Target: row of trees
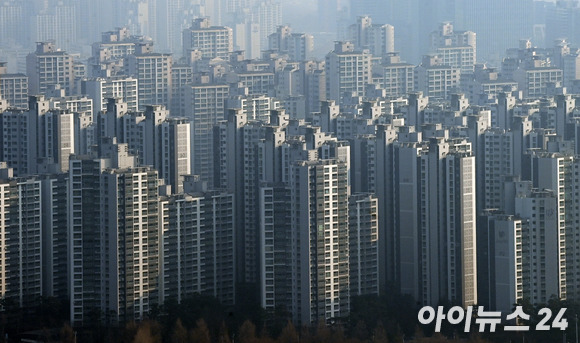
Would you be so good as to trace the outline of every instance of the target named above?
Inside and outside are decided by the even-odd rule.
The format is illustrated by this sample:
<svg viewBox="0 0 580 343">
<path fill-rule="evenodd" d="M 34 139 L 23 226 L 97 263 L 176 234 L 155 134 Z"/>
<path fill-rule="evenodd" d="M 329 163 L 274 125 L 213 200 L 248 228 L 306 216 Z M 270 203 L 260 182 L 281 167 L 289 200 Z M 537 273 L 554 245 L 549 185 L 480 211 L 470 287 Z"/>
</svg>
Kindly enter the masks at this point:
<svg viewBox="0 0 580 343">
<path fill-rule="evenodd" d="M 107 324 L 102 313 L 95 312 L 87 326 L 73 329 L 67 323 L 68 302 L 53 298 L 41 298 L 36 309 L 25 311 L 4 300 L 0 314 L 0 342 L 20 342 L 19 333 L 36 330 L 38 336 L 47 342 L 52 341 L 94 343 L 106 342 L 111 343 L 231 343 L 235 342 L 248 343 L 325 343 L 335 342 L 339 343 L 412 342 L 424 343 L 435 342 L 535 342 L 561 342 L 565 333 L 569 341 L 575 341 L 575 318 L 580 309 L 578 304 L 554 299 L 542 306 L 532 306 L 527 300 L 520 303 L 526 313 L 531 315 L 529 323 L 531 331 L 518 333 L 506 332 L 500 327 L 493 333 L 477 333 L 478 327 L 472 319 L 471 333 L 463 333 L 463 325 L 451 325 L 443 320 L 442 333 L 434 333 L 434 324 L 426 326 L 418 323 L 417 318 L 419 307 L 411 297 L 390 292 L 382 296 L 365 296 L 351 298 L 351 316 L 337 320 L 332 326 L 322 322 L 312 327 L 295 327 L 287 311 L 279 309 L 273 313 L 266 313 L 250 298 L 234 307 L 225 307 L 213 297 L 198 295 L 183 299 L 180 303 L 170 300 L 152 310 L 149 319 L 139 323 L 129 322 L 122 326 Z M 543 318 L 537 314 L 542 307 L 549 307 L 554 315 L 563 307 L 567 308 L 566 315 L 569 326 L 565 332 L 555 329 L 544 331 L 534 331 L 535 325 Z"/>
</svg>

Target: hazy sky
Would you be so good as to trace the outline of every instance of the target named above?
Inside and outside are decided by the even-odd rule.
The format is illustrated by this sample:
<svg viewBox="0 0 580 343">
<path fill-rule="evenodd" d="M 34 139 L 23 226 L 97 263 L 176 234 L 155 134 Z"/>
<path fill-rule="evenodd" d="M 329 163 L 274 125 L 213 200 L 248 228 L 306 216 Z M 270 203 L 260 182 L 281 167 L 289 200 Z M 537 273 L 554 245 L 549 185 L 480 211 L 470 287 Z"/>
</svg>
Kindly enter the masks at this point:
<svg viewBox="0 0 580 343">
<path fill-rule="evenodd" d="M 312 23 L 315 18 L 317 9 L 317 5 L 316 1 L 308 0 L 281 0 L 282 7 L 283 17 L 285 24 L 291 24 L 296 30 L 303 31 L 311 31 L 308 29 L 312 29 L 308 23 Z"/>
</svg>

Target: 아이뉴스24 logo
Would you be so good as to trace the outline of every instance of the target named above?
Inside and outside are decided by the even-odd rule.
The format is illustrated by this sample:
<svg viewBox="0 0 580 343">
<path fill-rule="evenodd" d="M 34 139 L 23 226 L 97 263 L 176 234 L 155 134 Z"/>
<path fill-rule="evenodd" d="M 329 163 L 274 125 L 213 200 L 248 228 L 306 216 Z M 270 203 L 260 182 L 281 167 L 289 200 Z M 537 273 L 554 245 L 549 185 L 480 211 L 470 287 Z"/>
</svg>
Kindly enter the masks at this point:
<svg viewBox="0 0 580 343">
<path fill-rule="evenodd" d="M 443 320 L 447 320 L 450 324 L 455 325 L 464 322 L 464 332 L 470 332 L 472 321 L 474 319 L 476 325 L 478 325 L 479 332 L 485 332 L 486 328 L 490 332 L 496 332 L 496 326 L 502 322 L 502 314 L 498 311 L 485 311 L 483 306 L 477 306 L 477 316 L 473 318 L 473 306 L 469 306 L 465 309 L 459 306 L 455 306 L 451 308 L 444 314 L 444 306 L 438 306 L 436 311 L 432 306 L 425 306 L 418 312 L 418 319 L 421 324 L 426 325 L 430 324 L 435 320 L 435 332 L 440 332 Z M 568 326 L 567 320 L 563 317 L 567 308 L 560 309 L 552 321 L 552 310 L 548 308 L 543 308 L 538 311 L 538 316 L 543 317 L 534 328 L 537 331 L 546 331 L 552 329 L 556 329 L 565 330 Z M 516 324 L 521 324 L 525 321 L 529 321 L 530 315 L 524 312 L 522 306 L 517 306 L 513 313 L 506 315 L 504 321 L 512 323 L 515 319 Z M 530 325 L 507 325 L 503 327 L 504 331 L 530 331 Z"/>
</svg>

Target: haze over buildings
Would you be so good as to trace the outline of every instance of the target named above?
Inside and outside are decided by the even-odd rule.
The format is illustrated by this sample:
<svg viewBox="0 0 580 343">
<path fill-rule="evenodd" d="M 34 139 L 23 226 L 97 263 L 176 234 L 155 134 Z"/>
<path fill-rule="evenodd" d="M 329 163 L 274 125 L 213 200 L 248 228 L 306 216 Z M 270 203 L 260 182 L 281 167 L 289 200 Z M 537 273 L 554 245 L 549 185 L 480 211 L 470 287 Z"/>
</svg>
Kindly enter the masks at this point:
<svg viewBox="0 0 580 343">
<path fill-rule="evenodd" d="M 396 291 L 412 296 L 418 305 L 437 305 L 441 301 L 467 306 L 481 304 L 504 313 L 523 298 L 540 305 L 552 298 L 580 301 L 580 191 L 580 105 L 580 7 L 576 1 L 516 1 L 320 0 L 316 2 L 262 0 L 230 1 L 109 0 L 105 1 L 4 1 L 0 5 L 0 295 L 29 310 L 42 295 L 67 299 L 72 326 L 86 325 L 98 313 L 114 324 L 147 318 L 151 310 L 171 299 L 180 301 L 197 293 L 213 296 L 229 307 L 251 298 L 271 315 L 283 307 L 289 319 L 301 324 L 334 323 L 348 315 L 355 297 Z M 303 22 L 285 22 L 292 5 L 305 10 Z"/>
</svg>

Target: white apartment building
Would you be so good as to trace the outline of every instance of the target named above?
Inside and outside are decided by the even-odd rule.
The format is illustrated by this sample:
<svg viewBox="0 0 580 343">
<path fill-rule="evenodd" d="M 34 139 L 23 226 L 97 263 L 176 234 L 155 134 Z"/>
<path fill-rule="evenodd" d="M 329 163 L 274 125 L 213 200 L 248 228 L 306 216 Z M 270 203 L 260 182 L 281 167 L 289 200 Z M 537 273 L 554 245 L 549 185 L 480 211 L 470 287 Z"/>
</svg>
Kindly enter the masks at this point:
<svg viewBox="0 0 580 343">
<path fill-rule="evenodd" d="M 302 323 L 315 323 L 321 320 L 328 321 L 348 315 L 350 304 L 349 246 L 348 203 L 349 191 L 347 165 L 336 160 L 301 161 L 292 165 L 291 198 L 291 207 L 292 233 L 295 239 L 299 241 L 300 267 L 299 271 L 300 279 L 300 318 Z"/>
<path fill-rule="evenodd" d="M 457 91 L 459 86 L 461 72 L 460 68 L 443 64 L 443 62 L 439 56 L 435 55 L 425 55 L 421 64 L 415 68 L 415 91 L 421 91 L 426 96 L 434 98 L 447 99 L 451 93 Z"/>
<path fill-rule="evenodd" d="M 122 101 L 127 104 L 127 110 L 131 112 L 138 111 L 139 100 L 138 93 L 138 81 L 136 78 L 129 76 L 115 76 L 117 77 L 103 78 L 97 78 L 85 79 L 81 81 L 81 86 L 83 94 L 86 94 L 93 102 L 93 113 L 97 113 L 100 111 L 106 111 L 108 99 L 114 98 L 118 98 Z"/>
<path fill-rule="evenodd" d="M 199 18 L 193 21 L 191 28 L 183 30 L 183 56 L 190 56 L 191 51 L 198 50 L 203 58 L 211 59 L 216 58 L 220 58 L 225 60 L 229 60 L 229 55 L 233 50 L 233 32 L 231 28 L 222 26 L 211 26 L 209 18 Z"/>
<path fill-rule="evenodd" d="M 349 26 L 348 30 L 349 38 L 354 44 L 357 50 L 369 49 L 373 56 L 383 56 L 389 53 L 395 52 L 395 39 L 394 28 L 392 25 L 384 24 L 372 24 L 372 18 L 368 16 L 359 16 L 356 23 Z"/>
<path fill-rule="evenodd" d="M 365 86 L 372 82 L 371 57 L 369 51 L 356 52 L 353 44 L 349 42 L 336 42 L 333 51 L 326 55 L 326 63 L 325 67 L 326 79 L 326 100 L 330 99 L 338 101 L 346 95 L 365 96 Z"/>
<path fill-rule="evenodd" d="M 137 45 L 136 53 L 125 57 L 125 74 L 136 78 L 138 82 L 138 93 L 139 109 L 143 110 L 146 105 L 163 105 L 167 107 L 171 106 L 172 81 L 171 74 L 172 62 L 172 58 L 171 54 L 156 53 L 152 52 L 151 46 L 144 44 Z"/>
<path fill-rule="evenodd" d="M 75 76 L 73 68 L 73 56 L 59 49 L 51 42 L 39 42 L 36 46 L 36 51 L 26 56 L 26 72 L 29 79 L 29 93 L 33 95 L 44 94 L 52 88 L 58 85 L 65 90 L 67 94 L 72 94 L 74 87 L 74 80 Z"/>
<path fill-rule="evenodd" d="M 460 69 L 462 74 L 469 73 L 473 73 L 476 61 L 476 51 L 477 47 L 476 38 L 476 33 L 469 31 L 454 31 L 453 24 L 449 22 L 442 22 L 438 30 L 431 33 L 430 38 L 431 47 L 431 52 L 438 54 L 442 60 L 442 64 L 454 67 Z"/>
</svg>

